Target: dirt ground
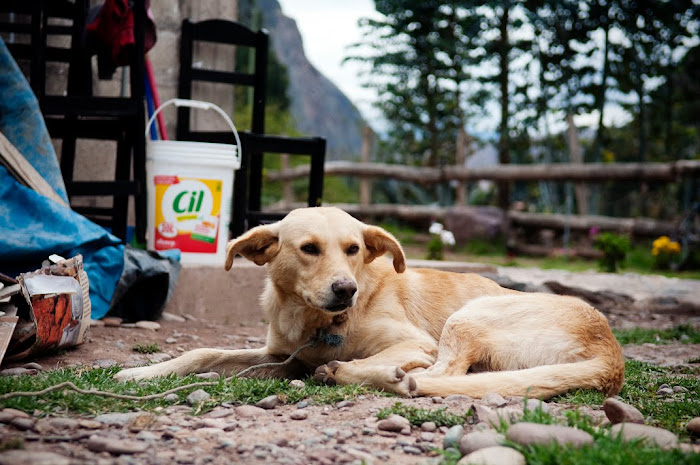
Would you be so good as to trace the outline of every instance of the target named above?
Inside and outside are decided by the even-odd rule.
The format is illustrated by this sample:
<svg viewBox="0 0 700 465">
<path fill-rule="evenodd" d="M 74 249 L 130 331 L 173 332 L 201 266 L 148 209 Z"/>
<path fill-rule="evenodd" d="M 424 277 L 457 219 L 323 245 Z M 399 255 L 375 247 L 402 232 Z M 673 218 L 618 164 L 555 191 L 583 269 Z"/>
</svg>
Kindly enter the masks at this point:
<svg viewBox="0 0 700 465">
<path fill-rule="evenodd" d="M 223 404 L 205 415 L 193 416 L 189 405 L 174 405 L 156 413 L 135 412 L 126 417 L 45 418 L 40 415 L 30 417 L 25 429 L 0 422 L 0 440 L 22 436 L 25 443 L 25 452 L 0 453 L 0 464 L 46 463 L 87 464 L 159 464 L 258 463 L 301 464 L 384 463 L 417 464 L 436 463 L 439 459 L 433 448 L 441 449 L 448 429 L 444 427 L 435 429 L 430 425 L 401 432 L 378 430 L 376 412 L 399 401 L 421 408 L 447 407 L 453 413 L 463 413 L 473 405 L 522 411 L 522 398 L 508 398 L 503 401 L 478 401 L 465 397 L 406 399 L 371 396 L 362 397 L 334 405 L 281 405 L 269 410 Z M 71 350 L 33 360 L 47 370 L 75 365 L 104 367 L 117 364 L 128 367 L 178 356 L 181 352 L 200 347 L 211 347 L 227 349 L 261 347 L 265 343 L 266 324 L 262 321 L 237 321 L 226 326 L 187 315 L 160 320 L 159 330 L 136 328 L 129 325 L 107 326 L 98 321 L 91 329 L 87 342 Z M 700 354 L 700 345 L 682 344 L 655 345 L 644 344 L 624 347 L 626 356 L 662 365 L 681 365 Z M 649 315 L 645 322 L 637 315 L 615 314 L 610 320 L 615 327 L 643 326 L 666 327 L 680 322 L 678 315 Z M 133 346 L 157 343 L 163 353 L 145 355 L 134 351 Z M 585 412 L 602 421 L 605 417 L 599 406 L 582 407 Z M 572 407 L 549 402 L 546 407 L 555 413 Z M 475 429 L 476 425 L 466 425 L 466 432 Z"/>
</svg>

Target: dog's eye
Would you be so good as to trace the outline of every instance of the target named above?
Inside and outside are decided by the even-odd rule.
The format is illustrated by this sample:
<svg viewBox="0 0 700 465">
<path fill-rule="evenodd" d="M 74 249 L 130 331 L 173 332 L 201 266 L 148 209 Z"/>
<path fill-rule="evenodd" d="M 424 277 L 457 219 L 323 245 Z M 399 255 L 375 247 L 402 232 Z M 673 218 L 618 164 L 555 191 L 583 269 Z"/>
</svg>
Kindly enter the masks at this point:
<svg viewBox="0 0 700 465">
<path fill-rule="evenodd" d="M 311 255 L 319 255 L 320 252 L 317 246 L 313 244 L 309 243 L 302 246 L 301 249 L 304 253 Z"/>
<path fill-rule="evenodd" d="M 348 255 L 353 255 L 357 254 L 359 250 L 359 246 L 355 244 L 353 244 L 347 248 L 346 253 Z"/>
</svg>

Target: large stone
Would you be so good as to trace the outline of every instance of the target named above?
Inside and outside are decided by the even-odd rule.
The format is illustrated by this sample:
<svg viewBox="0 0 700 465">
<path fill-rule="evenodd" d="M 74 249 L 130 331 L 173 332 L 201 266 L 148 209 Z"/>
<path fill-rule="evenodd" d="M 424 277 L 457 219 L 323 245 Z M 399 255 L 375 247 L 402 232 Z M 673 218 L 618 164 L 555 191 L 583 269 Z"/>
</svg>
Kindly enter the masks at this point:
<svg viewBox="0 0 700 465">
<path fill-rule="evenodd" d="M 480 449 L 462 458 L 457 465 L 526 465 L 525 457 L 521 453 L 514 449 L 502 446 L 497 446 Z"/>
<path fill-rule="evenodd" d="M 686 430 L 690 433 L 697 436 L 700 436 L 700 417 L 696 417 L 691 420 L 690 420 L 686 426 Z"/>
<path fill-rule="evenodd" d="M 24 450 L 10 450 L 0 453 L 0 465 L 71 465 L 71 459 L 52 452 L 48 452 Z"/>
<path fill-rule="evenodd" d="M 624 422 L 642 424 L 644 423 L 644 417 L 639 410 L 632 406 L 613 398 L 607 398 L 603 405 L 603 409 L 607 417 L 613 425 Z"/>
<path fill-rule="evenodd" d="M 496 207 L 462 206 L 459 206 L 448 209 L 445 219 L 445 228 L 453 233 L 458 246 L 476 238 L 481 239 L 492 239 L 502 234 L 505 216 L 502 209 Z"/>
<path fill-rule="evenodd" d="M 495 407 L 502 407 L 507 405 L 507 401 L 499 394 L 494 392 L 490 392 L 485 394 L 482 398 L 482 402 L 490 406 Z"/>
<path fill-rule="evenodd" d="M 484 431 L 475 431 L 463 436 L 459 443 L 459 449 L 462 455 L 467 455 L 477 450 L 489 447 L 501 446 L 505 441 L 505 437 L 504 435 L 493 430 L 486 430 Z"/>
<path fill-rule="evenodd" d="M 207 400 L 212 396 L 202 389 L 198 389 L 187 396 L 187 402 L 191 405 L 195 405 Z"/>
<path fill-rule="evenodd" d="M 450 428 L 446 433 L 443 439 L 443 446 L 445 449 L 450 448 L 458 448 L 461 440 L 464 435 L 464 427 L 461 425 L 455 425 Z"/>
<path fill-rule="evenodd" d="M 235 408 L 236 416 L 244 418 L 254 418 L 266 413 L 266 411 L 262 408 L 250 405 L 242 405 Z"/>
<path fill-rule="evenodd" d="M 575 428 L 559 425 L 551 425 L 524 422 L 511 425 L 507 432 L 507 438 L 511 441 L 524 446 L 556 443 L 560 445 L 569 445 L 577 447 L 592 444 L 594 441 L 593 437 L 588 433 Z"/>
<path fill-rule="evenodd" d="M 274 408 L 281 403 L 280 398 L 276 395 L 271 395 L 262 399 L 256 403 L 256 406 L 268 410 Z"/>
<path fill-rule="evenodd" d="M 410 428 L 410 421 L 400 415 L 392 414 L 385 419 L 381 420 L 377 423 L 377 429 L 383 431 L 400 432 L 406 428 Z"/>
<path fill-rule="evenodd" d="M 677 436 L 669 431 L 656 427 L 631 423 L 621 423 L 612 426 L 611 433 L 614 437 L 620 434 L 624 441 L 629 441 L 641 439 L 648 444 L 658 446 L 664 448 L 672 448 L 678 446 L 678 440 Z"/>
</svg>

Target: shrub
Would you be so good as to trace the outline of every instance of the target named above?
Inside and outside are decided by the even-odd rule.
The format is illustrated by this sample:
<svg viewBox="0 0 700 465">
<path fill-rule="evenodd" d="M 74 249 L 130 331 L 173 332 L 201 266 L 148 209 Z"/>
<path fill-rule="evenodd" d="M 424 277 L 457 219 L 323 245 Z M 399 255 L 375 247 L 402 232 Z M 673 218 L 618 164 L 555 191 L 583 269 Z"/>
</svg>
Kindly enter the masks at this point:
<svg viewBox="0 0 700 465">
<path fill-rule="evenodd" d="M 599 266 L 601 270 L 612 273 L 617 272 L 619 267 L 621 267 L 625 259 L 626 255 L 630 250 L 630 242 L 629 237 L 609 232 L 605 232 L 596 235 L 594 239 L 594 247 L 603 252 L 603 256 L 599 261 Z"/>
</svg>

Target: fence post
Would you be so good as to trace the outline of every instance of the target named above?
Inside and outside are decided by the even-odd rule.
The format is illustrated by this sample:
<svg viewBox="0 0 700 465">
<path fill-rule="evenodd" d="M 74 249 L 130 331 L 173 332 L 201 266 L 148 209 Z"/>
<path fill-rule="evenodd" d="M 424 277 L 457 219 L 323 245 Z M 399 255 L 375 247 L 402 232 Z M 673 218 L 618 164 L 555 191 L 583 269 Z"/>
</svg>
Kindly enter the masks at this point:
<svg viewBox="0 0 700 465">
<path fill-rule="evenodd" d="M 372 134 L 372 129 L 368 126 L 364 126 L 362 132 L 362 142 L 360 160 L 363 163 L 369 163 L 370 161 Z M 371 192 L 371 180 L 367 178 L 361 178 L 360 183 L 360 206 L 367 206 L 370 204 Z"/>
<path fill-rule="evenodd" d="M 578 131 L 573 120 L 573 114 L 569 112 L 566 117 L 568 125 L 568 141 L 570 152 L 570 163 L 583 163 L 580 142 L 579 144 Z M 589 211 L 588 198 L 588 189 L 582 182 L 576 182 L 574 185 L 574 189 L 579 215 L 588 215 Z"/>
<path fill-rule="evenodd" d="M 288 179 L 283 182 L 283 209 L 290 209 L 293 202 L 293 197 L 292 180 Z M 290 154 L 280 154 L 281 170 L 284 172 L 290 168 Z"/>
<path fill-rule="evenodd" d="M 464 128 L 460 127 L 457 134 L 456 147 L 455 163 L 457 167 L 463 167 L 465 166 L 468 137 Z M 456 189 L 456 197 L 455 201 L 456 205 L 467 205 L 467 181 L 458 181 Z"/>
</svg>

